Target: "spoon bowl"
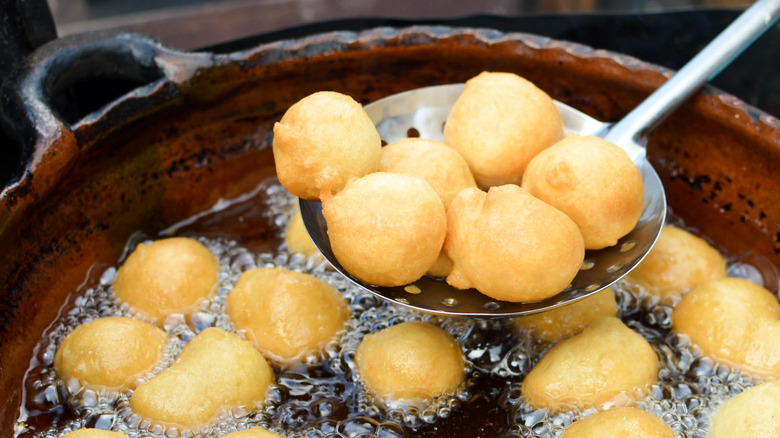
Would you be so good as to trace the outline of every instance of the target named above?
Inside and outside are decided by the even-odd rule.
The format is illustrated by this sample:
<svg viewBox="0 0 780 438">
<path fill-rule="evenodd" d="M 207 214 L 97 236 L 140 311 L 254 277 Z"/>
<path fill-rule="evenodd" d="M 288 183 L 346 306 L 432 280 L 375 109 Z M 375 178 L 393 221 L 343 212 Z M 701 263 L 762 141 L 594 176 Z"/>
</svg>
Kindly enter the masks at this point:
<svg viewBox="0 0 780 438">
<path fill-rule="evenodd" d="M 634 160 L 641 172 L 645 191 L 644 209 L 637 225 L 630 233 L 619 240 L 617 245 L 603 249 L 586 251 L 584 263 L 569 287 L 552 297 L 540 301 L 516 303 L 495 300 L 473 289 L 461 290 L 453 288 L 442 279 L 425 276 L 409 285 L 394 287 L 383 287 L 367 284 L 354 277 L 342 267 L 331 250 L 320 202 L 300 200 L 300 210 L 310 236 L 319 250 L 335 269 L 363 288 L 389 301 L 429 313 L 487 318 L 523 316 L 555 308 L 597 292 L 613 284 L 637 265 L 655 243 L 666 216 L 666 206 L 663 187 L 658 176 L 643 154 Z M 376 126 L 382 140 L 390 143 L 411 136 L 443 141 L 443 127 L 450 110 L 463 90 L 463 83 L 428 87 L 396 94 L 367 105 L 365 109 Z M 569 106 L 556 101 L 557 106 L 563 117 L 566 131 L 586 135 L 598 135 L 608 130 L 611 125 L 600 122 Z"/>
</svg>

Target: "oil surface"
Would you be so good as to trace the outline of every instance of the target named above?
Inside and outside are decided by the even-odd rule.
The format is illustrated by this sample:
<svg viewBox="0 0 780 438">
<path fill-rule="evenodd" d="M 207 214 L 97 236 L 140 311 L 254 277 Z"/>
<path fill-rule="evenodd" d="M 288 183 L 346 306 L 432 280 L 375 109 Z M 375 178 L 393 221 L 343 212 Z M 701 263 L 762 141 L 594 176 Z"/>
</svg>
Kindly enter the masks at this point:
<svg viewBox="0 0 780 438">
<path fill-rule="evenodd" d="M 257 267 L 281 267 L 311 274 L 335 286 L 347 299 L 353 315 L 341 337 L 322 347 L 321 357 L 305 357 L 300 365 L 276 370 L 277 382 L 270 391 L 266 407 L 256 410 L 234 409 L 197 435 L 216 436 L 258 424 L 284 436 L 297 437 L 520 437 L 560 437 L 566 425 L 594 413 L 595 409 L 564 411 L 534 410 L 520 396 L 521 381 L 550 345 L 540 343 L 525 334 L 511 330 L 510 322 L 446 318 L 421 313 L 384 302 L 356 287 L 339 274 L 331 271 L 318 255 L 310 258 L 289 252 L 280 238 L 295 209 L 294 200 L 275 180 L 269 180 L 237 202 L 219 204 L 217 208 L 168 229 L 163 234 L 193 236 L 205 244 L 221 261 L 218 293 L 187 321 L 178 315 L 167 318 L 163 328 L 172 335 L 165 358 L 153 374 L 166 368 L 185 343 L 199 332 L 213 326 L 233 330 L 224 310 L 224 299 L 243 271 Z M 15 430 L 17 437 L 54 437 L 81 427 L 123 430 L 129 437 L 188 436 L 194 433 L 163 428 L 135 416 L 128 407 L 129 395 L 85 390 L 75 381 L 59 381 L 51 365 L 59 342 L 78 325 L 105 316 L 133 316 L 112 297 L 111 286 L 117 267 L 95 266 L 92 273 L 95 280 L 63 305 L 60 318 L 52 323 L 37 347 L 24 383 L 25 398 Z M 672 303 L 633 295 L 619 284 L 615 287 L 620 319 L 650 342 L 660 359 L 659 382 L 638 400 L 638 406 L 664 420 L 681 437 L 704 437 L 711 417 L 721 402 L 761 381 L 705 357 L 685 338 L 670 332 Z M 382 406 L 364 389 L 355 373 L 354 352 L 364 335 L 404 321 L 427 320 L 448 330 L 462 347 L 468 365 L 468 380 L 455 394 L 439 397 L 423 410 Z M 729 274 L 760 281 L 761 277 L 752 266 L 732 261 Z M 149 236 L 133 236 L 126 253 Z"/>
</svg>

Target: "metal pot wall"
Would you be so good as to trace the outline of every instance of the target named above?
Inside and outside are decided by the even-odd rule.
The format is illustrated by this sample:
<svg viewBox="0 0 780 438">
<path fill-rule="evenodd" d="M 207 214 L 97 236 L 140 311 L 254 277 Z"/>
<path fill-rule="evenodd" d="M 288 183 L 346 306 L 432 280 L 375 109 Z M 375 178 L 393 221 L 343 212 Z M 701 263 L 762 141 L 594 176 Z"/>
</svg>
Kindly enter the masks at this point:
<svg viewBox="0 0 780 438">
<path fill-rule="evenodd" d="M 37 50 L 6 82 L 2 97 L 5 135 L 23 145 L 10 182 L 0 196 L 0 361 L 0 395 L 7 401 L 0 409 L 0 430 L 13 430 L 23 392 L 22 382 L 35 346 L 48 325 L 73 303 L 69 299 L 78 288 L 95 283 L 97 268 L 116 264 L 130 236 L 138 231 L 154 236 L 169 225 L 212 207 L 218 200 L 243 194 L 274 173 L 270 144 L 273 124 L 293 102 L 317 90 L 337 90 L 365 103 L 414 87 L 463 81 L 484 70 L 513 71 L 531 80 L 553 97 L 602 120 L 618 120 L 666 79 L 669 71 L 633 58 L 532 35 L 449 27 L 407 27 L 330 33 L 272 43 L 225 55 L 177 52 L 141 35 L 107 32 L 57 40 Z M 780 121 L 714 88 L 708 87 L 652 133 L 647 152 L 662 178 L 672 211 L 734 256 L 750 254 L 780 268 L 780 181 L 776 178 L 780 165 Z M 276 233 L 270 225 L 249 230 L 258 239 Z"/>
</svg>

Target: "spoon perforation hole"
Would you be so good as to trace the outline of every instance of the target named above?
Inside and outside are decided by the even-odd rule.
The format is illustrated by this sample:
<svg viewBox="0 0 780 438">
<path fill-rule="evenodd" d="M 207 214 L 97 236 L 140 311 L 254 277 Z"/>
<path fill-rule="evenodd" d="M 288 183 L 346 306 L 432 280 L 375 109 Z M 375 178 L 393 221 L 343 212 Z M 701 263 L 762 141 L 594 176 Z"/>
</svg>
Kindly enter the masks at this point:
<svg viewBox="0 0 780 438">
<path fill-rule="evenodd" d="M 420 133 L 416 128 L 412 127 L 408 129 L 406 133 L 407 137 L 411 138 L 415 138 L 420 137 Z"/>
<path fill-rule="evenodd" d="M 624 253 L 629 251 L 635 247 L 636 246 L 636 242 L 635 240 L 631 240 L 622 244 L 619 251 Z"/>
<path fill-rule="evenodd" d="M 448 297 L 441 300 L 442 304 L 448 307 L 454 307 L 459 305 L 460 304 L 458 300 L 454 298 L 450 297 Z"/>
<path fill-rule="evenodd" d="M 591 292 L 596 290 L 600 288 L 601 286 L 601 284 L 597 283 L 596 284 L 592 284 L 585 288 L 586 293 L 587 292 Z"/>
<path fill-rule="evenodd" d="M 408 300 L 404 298 L 397 298 L 396 301 L 402 304 L 408 305 L 410 304 L 409 300 Z"/>
<path fill-rule="evenodd" d="M 414 285 L 407 285 L 409 286 L 405 286 L 404 289 L 407 293 L 414 294 L 419 294 L 423 291 L 420 288 Z"/>
<path fill-rule="evenodd" d="M 616 272 L 625 266 L 625 264 L 623 263 L 617 263 L 613 265 L 609 267 L 608 267 L 606 271 L 611 274 Z"/>
<path fill-rule="evenodd" d="M 497 310 L 501 308 L 500 304 L 499 304 L 495 302 L 488 302 L 483 305 L 484 309 L 488 310 L 493 311 Z"/>
<path fill-rule="evenodd" d="M 586 270 L 589 270 L 595 267 L 595 262 L 590 260 L 585 260 L 582 264 L 581 268 L 579 269 L 584 271 Z"/>
</svg>

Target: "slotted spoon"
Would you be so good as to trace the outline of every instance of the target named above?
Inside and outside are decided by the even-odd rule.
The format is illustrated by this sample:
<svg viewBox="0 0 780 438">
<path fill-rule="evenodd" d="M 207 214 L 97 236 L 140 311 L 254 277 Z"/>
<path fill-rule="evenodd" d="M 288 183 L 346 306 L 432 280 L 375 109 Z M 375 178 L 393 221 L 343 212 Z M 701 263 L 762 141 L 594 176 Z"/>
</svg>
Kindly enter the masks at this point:
<svg viewBox="0 0 780 438">
<path fill-rule="evenodd" d="M 748 9 L 676 74 L 617 124 L 603 123 L 560 102 L 555 102 L 563 117 L 566 130 L 583 135 L 599 136 L 623 148 L 639 168 L 643 179 L 645 194 L 644 209 L 636 227 L 613 247 L 586 251 L 584 264 L 571 285 L 553 297 L 536 302 L 514 303 L 495 300 L 474 290 L 460 290 L 453 288 L 442 280 L 425 276 L 412 284 L 398 287 L 380 287 L 364 283 L 348 273 L 332 253 L 320 202 L 300 200 L 300 210 L 308 233 L 319 250 L 335 269 L 363 288 L 389 301 L 425 312 L 481 318 L 516 317 L 553 309 L 597 292 L 613 284 L 633 269 L 648 253 L 657 239 L 666 217 L 665 193 L 659 177 L 646 158 L 644 146 L 639 143 L 647 132 L 678 107 L 707 81 L 713 77 L 755 39 L 774 23 L 780 13 L 780 0 L 761 0 Z M 463 83 L 422 88 L 396 94 L 367 105 L 365 109 L 376 125 L 381 138 L 388 143 L 408 137 L 411 129 L 417 130 L 419 137 L 443 141 L 442 129 L 451 108 L 463 90 Z"/>
</svg>

